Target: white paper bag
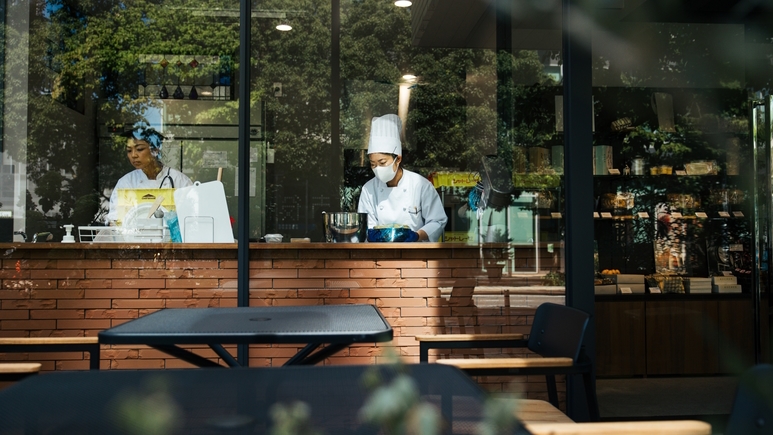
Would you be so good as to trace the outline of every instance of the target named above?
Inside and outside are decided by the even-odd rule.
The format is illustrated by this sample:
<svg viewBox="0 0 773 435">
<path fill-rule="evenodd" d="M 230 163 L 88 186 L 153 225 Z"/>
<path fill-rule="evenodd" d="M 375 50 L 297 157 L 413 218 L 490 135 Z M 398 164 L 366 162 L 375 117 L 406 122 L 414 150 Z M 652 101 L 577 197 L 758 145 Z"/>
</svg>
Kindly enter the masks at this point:
<svg viewBox="0 0 773 435">
<path fill-rule="evenodd" d="M 183 243 L 233 243 L 234 239 L 227 206 L 223 184 L 218 180 L 205 183 L 195 182 L 193 186 L 175 189 L 174 197 L 182 239 Z"/>
</svg>

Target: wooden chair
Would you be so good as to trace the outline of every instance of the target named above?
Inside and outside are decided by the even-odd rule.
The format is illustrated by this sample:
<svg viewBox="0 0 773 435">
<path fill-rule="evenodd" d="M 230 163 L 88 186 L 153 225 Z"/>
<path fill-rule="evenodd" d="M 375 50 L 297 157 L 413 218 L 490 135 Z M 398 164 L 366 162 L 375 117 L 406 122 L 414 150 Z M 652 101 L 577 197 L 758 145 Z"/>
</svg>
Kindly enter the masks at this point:
<svg viewBox="0 0 773 435">
<path fill-rule="evenodd" d="M 90 336 L 88 337 L 0 337 L 0 353 L 11 352 L 47 352 L 84 351 L 89 352 L 90 360 L 90 370 L 98 370 L 100 367 L 100 347 L 97 336 Z"/>
<path fill-rule="evenodd" d="M 587 313 L 567 306 L 550 303 L 543 303 L 537 308 L 528 339 L 513 335 L 504 340 L 498 340 L 492 335 L 462 335 L 416 336 L 420 343 L 420 359 L 427 363 L 428 357 L 421 348 L 448 348 L 525 347 L 542 357 L 528 358 L 508 357 L 504 358 L 438 359 L 436 363 L 452 365 L 474 376 L 545 375 L 550 403 L 555 407 L 559 406 L 555 379 L 555 375 L 582 375 L 590 419 L 598 422 L 599 415 L 592 364 L 590 360 L 583 352 L 582 343 L 590 317 Z"/>
<path fill-rule="evenodd" d="M 41 363 L 28 363 L 0 363 L 0 381 L 7 382 L 17 381 L 29 376 L 39 373 L 41 367 Z"/>
</svg>

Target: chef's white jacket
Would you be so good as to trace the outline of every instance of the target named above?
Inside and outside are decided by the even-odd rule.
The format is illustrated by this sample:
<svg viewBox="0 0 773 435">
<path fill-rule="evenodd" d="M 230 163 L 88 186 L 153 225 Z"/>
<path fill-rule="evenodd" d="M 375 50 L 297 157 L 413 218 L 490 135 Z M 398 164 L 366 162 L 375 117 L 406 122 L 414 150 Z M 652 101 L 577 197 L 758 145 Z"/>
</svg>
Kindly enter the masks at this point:
<svg viewBox="0 0 773 435">
<path fill-rule="evenodd" d="M 154 180 L 150 180 L 141 169 L 137 169 L 121 177 L 116 184 L 111 194 L 109 205 L 109 211 L 106 219 L 107 223 L 118 220 L 117 203 L 117 193 L 118 189 L 136 188 L 178 188 L 191 186 L 193 183 L 189 177 L 179 171 L 169 167 L 163 167 Z"/>
<path fill-rule="evenodd" d="M 375 177 L 364 184 L 361 192 L 358 205 L 358 212 L 368 214 L 368 229 L 379 225 L 399 224 L 409 226 L 413 231 L 424 230 L 432 242 L 437 242 L 442 234 L 448 219 L 443 208 L 440 198 L 432 183 L 424 177 L 416 173 L 403 169 L 403 174 L 396 187 L 389 187 L 383 182 Z"/>
</svg>

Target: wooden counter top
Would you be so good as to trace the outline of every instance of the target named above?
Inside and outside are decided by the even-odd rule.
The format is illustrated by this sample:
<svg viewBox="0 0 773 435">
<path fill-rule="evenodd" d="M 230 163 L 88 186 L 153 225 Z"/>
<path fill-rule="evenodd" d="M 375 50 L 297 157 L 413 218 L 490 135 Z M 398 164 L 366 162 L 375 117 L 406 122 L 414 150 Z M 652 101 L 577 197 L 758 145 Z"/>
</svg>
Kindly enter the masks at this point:
<svg viewBox="0 0 773 435">
<path fill-rule="evenodd" d="M 487 243 L 482 245 L 461 243 L 331 243 L 314 242 L 310 243 L 249 243 L 250 250 L 292 250 L 296 249 L 307 250 L 399 250 L 406 249 L 410 250 L 421 249 L 506 249 L 512 246 L 506 243 Z M 139 249 L 188 250 L 212 250 L 237 249 L 238 243 L 0 243 L 0 250 L 17 249 L 42 250 L 63 249 L 61 250 L 74 249 L 81 250 L 85 249 L 116 250 Z"/>
</svg>

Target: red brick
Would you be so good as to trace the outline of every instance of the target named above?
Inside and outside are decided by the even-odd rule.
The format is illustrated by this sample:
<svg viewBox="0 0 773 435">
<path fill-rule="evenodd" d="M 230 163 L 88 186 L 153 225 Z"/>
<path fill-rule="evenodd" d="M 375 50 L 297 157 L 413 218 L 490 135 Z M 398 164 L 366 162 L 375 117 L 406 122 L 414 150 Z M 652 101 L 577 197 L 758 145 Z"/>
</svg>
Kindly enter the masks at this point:
<svg viewBox="0 0 773 435">
<path fill-rule="evenodd" d="M 305 306 L 320 305 L 324 305 L 324 299 L 276 299 L 272 302 L 274 306 Z"/>
<path fill-rule="evenodd" d="M 160 369 L 164 368 L 164 364 L 165 360 L 161 359 L 146 360 L 130 359 L 124 360 L 111 360 L 110 369 L 129 369 L 133 370 L 140 369 Z"/>
<path fill-rule="evenodd" d="M 17 271 L 14 269 L 4 269 L 0 271 L 0 279 L 29 279 L 31 274 L 30 270 Z"/>
<path fill-rule="evenodd" d="M 400 309 L 401 313 L 401 316 L 408 317 L 428 317 L 447 316 L 451 315 L 451 308 L 432 308 L 428 307 L 424 308 L 410 307 L 404 307 Z"/>
<path fill-rule="evenodd" d="M 219 281 L 216 279 L 166 279 L 166 288 L 184 289 L 186 288 L 190 289 L 197 288 L 206 288 L 204 289 L 218 288 Z"/>
<path fill-rule="evenodd" d="M 90 361 L 87 359 L 82 359 L 80 360 L 64 361 L 60 360 L 56 362 L 56 370 L 60 371 L 65 370 L 89 370 L 90 366 Z"/>
<path fill-rule="evenodd" d="M 0 322 L 0 329 L 7 330 L 28 330 L 51 329 L 56 329 L 56 320 L 45 319 L 47 320 L 4 320 Z"/>
<path fill-rule="evenodd" d="M 352 269 L 350 272 L 350 276 L 353 278 L 393 278 L 398 279 L 400 276 L 400 269 L 382 269 L 375 269 L 371 270 L 367 269 Z"/>
<path fill-rule="evenodd" d="M 472 267 L 477 269 L 480 265 L 477 259 L 445 259 L 441 260 L 427 260 L 427 267 L 430 269 L 441 269 L 468 268 Z"/>
<path fill-rule="evenodd" d="M 376 266 L 378 268 L 387 268 L 410 269 L 427 269 L 427 261 L 421 260 L 400 260 L 378 260 Z"/>
<path fill-rule="evenodd" d="M 249 278 L 298 278 L 298 269 L 257 269 L 250 271 Z"/>
<path fill-rule="evenodd" d="M 283 259 L 281 260 L 274 260 L 272 265 L 268 267 L 272 267 L 278 269 L 284 269 L 288 268 L 293 269 L 312 269 L 316 268 L 320 269 L 325 268 L 325 260 L 319 259 Z"/>
<path fill-rule="evenodd" d="M 130 299 L 116 299 L 112 301 L 112 309 L 135 308 L 141 309 L 154 308 L 164 308 L 164 299 L 141 299 L 133 298 L 135 299 L 128 298 Z"/>
<path fill-rule="evenodd" d="M 218 269 L 220 266 L 220 260 L 215 259 L 207 260 L 176 260 L 170 259 L 166 261 L 166 270 L 197 269 Z"/>
<path fill-rule="evenodd" d="M 85 279 L 136 279 L 139 275 L 138 270 L 134 269 L 101 269 L 93 270 L 87 269 L 85 272 Z"/>
<path fill-rule="evenodd" d="M 122 269 L 124 268 L 129 269 L 165 269 L 166 265 L 164 261 L 148 260 L 125 260 L 117 259 L 112 261 L 112 269 Z"/>
<path fill-rule="evenodd" d="M 376 298 L 376 305 L 379 307 L 426 307 L 427 303 L 426 299 L 422 298 L 380 298 Z"/>
<path fill-rule="evenodd" d="M 112 285 L 112 281 L 108 279 L 84 279 L 80 280 L 70 279 L 65 280 L 58 280 L 58 288 L 63 289 L 88 289 L 92 288 L 101 289 L 109 289 Z"/>
<path fill-rule="evenodd" d="M 207 308 L 207 303 L 205 300 L 195 299 L 165 299 L 165 308 Z"/>
<path fill-rule="evenodd" d="M 148 290 L 139 290 L 139 299 L 150 298 L 190 298 L 193 294 L 193 290 L 189 289 L 177 289 L 173 290 L 167 289 L 152 289 Z"/>
<path fill-rule="evenodd" d="M 84 310 L 66 309 L 50 309 L 48 310 L 30 310 L 30 319 L 84 319 Z"/>
<path fill-rule="evenodd" d="M 346 269 L 302 269 L 298 271 L 298 278 L 349 278 L 350 271 Z"/>
<path fill-rule="evenodd" d="M 249 266 L 251 270 L 254 269 L 259 269 L 272 268 L 274 260 L 270 259 L 255 260 L 251 259 L 249 262 Z M 228 268 L 232 268 L 237 269 L 237 262 L 234 261 L 232 265 L 229 262 Z M 226 265 L 221 263 L 221 268 L 226 268 Z"/>
<path fill-rule="evenodd" d="M 17 320 L 26 320 L 30 319 L 30 313 L 28 310 L 18 309 L 2 309 L 0 312 L 0 320 L 6 320 L 10 319 Z"/>
<path fill-rule="evenodd" d="M 325 285 L 326 280 L 320 279 L 273 279 L 273 288 L 313 288 L 330 287 Z"/>
<path fill-rule="evenodd" d="M 436 298 L 440 298 L 442 294 L 441 290 L 436 287 L 429 287 L 425 288 L 419 287 L 412 287 L 408 288 L 403 288 L 399 289 L 400 296 L 405 297 L 415 297 Z"/>
<path fill-rule="evenodd" d="M 84 293 L 86 298 L 91 299 L 110 299 L 108 298 L 117 299 L 134 299 L 138 298 L 139 290 L 125 289 L 111 289 L 105 290 L 87 289 Z"/>
<path fill-rule="evenodd" d="M 427 287 L 427 280 L 422 278 L 404 279 L 394 278 L 396 279 L 385 278 L 381 279 L 381 278 L 377 280 L 377 286 L 380 287 L 396 288 L 415 287 Z"/>
<path fill-rule="evenodd" d="M 298 257 L 302 259 L 338 259 L 349 258 L 349 252 L 342 250 L 300 250 Z"/>
<path fill-rule="evenodd" d="M 56 308 L 63 309 L 75 309 L 82 308 L 80 309 L 93 308 L 109 308 L 112 302 L 108 299 L 65 299 L 63 300 L 59 300 L 56 304 Z"/>
<path fill-rule="evenodd" d="M 325 279 L 324 287 L 329 288 L 362 288 L 366 287 L 369 288 L 376 287 L 377 279 L 365 278 L 361 278 L 357 279 L 353 278 L 345 279 L 338 279 L 332 278 L 330 279 Z"/>
<path fill-rule="evenodd" d="M 43 260 L 27 259 L 22 259 L 24 260 L 8 261 L 9 262 L 4 261 L 3 264 L 4 268 L 8 268 L 25 270 L 36 269 L 52 269 L 56 268 L 56 261 L 48 259 Z"/>
<path fill-rule="evenodd" d="M 120 279 L 116 279 L 112 281 L 113 285 L 112 288 L 117 289 L 123 289 L 127 288 L 129 289 L 164 288 L 166 284 L 166 279 L 132 279 L 126 280 Z"/>
<path fill-rule="evenodd" d="M 17 291 L 22 290 L 27 292 L 42 289 L 56 289 L 57 280 L 3 280 L 2 285 L 3 289 L 10 290 L 15 290 Z"/>
<path fill-rule="evenodd" d="M 111 268 L 111 261 L 106 259 L 102 260 L 96 259 L 70 259 L 68 260 L 57 260 L 54 264 L 55 268 L 60 269 L 107 269 Z"/>
<path fill-rule="evenodd" d="M 10 310 L 33 309 L 48 309 L 57 307 L 57 299 L 13 299 L 11 300 L 0 300 L 2 310 Z"/>
<path fill-rule="evenodd" d="M 139 317 L 139 313 L 137 309 L 118 309 L 102 310 L 94 309 L 92 310 L 85 310 L 85 318 L 90 319 L 111 319 L 115 318 L 126 319 L 131 319 Z"/>
<path fill-rule="evenodd" d="M 82 289 L 66 290 L 56 290 L 40 289 L 33 292 L 36 298 L 41 299 L 82 299 L 87 291 Z"/>
<path fill-rule="evenodd" d="M 237 297 L 237 293 L 236 289 L 228 289 L 217 288 L 213 289 L 193 289 L 191 296 L 195 298 L 202 298 L 206 299 L 213 298 L 219 298 L 226 297 L 235 298 Z"/>
<path fill-rule="evenodd" d="M 402 258 L 409 259 L 430 259 L 447 258 L 451 257 L 451 250 L 441 249 L 440 250 L 434 249 L 417 249 L 413 250 L 404 250 L 402 253 Z"/>
<path fill-rule="evenodd" d="M 273 279 L 258 279 L 250 278 L 249 283 L 249 289 L 259 289 L 272 288 L 273 283 Z M 222 280 L 220 283 L 220 288 L 237 288 L 237 282 L 238 281 L 234 280 L 230 283 L 233 285 L 226 286 Z"/>
<path fill-rule="evenodd" d="M 66 319 L 58 319 L 56 325 L 57 329 L 105 329 L 111 327 L 110 319 L 80 319 L 76 320 Z"/>
<path fill-rule="evenodd" d="M 325 260 L 325 268 L 328 269 L 344 268 L 345 269 L 372 269 L 376 268 L 376 260 Z"/>
<path fill-rule="evenodd" d="M 76 270 L 64 269 L 60 270 L 48 269 L 42 270 L 32 270 L 30 274 L 30 279 L 80 279 L 84 278 L 85 274 L 83 270 Z"/>
<path fill-rule="evenodd" d="M 366 297 L 400 297 L 401 293 L 401 289 L 397 288 L 354 288 L 349 291 L 351 297 L 359 297 L 357 298 Z"/>
<path fill-rule="evenodd" d="M 401 278 L 427 278 L 434 277 L 432 278 L 440 277 L 447 278 L 452 277 L 452 273 L 453 269 L 401 269 Z"/>
<path fill-rule="evenodd" d="M 350 258 L 355 259 L 396 259 L 401 258 L 401 252 L 398 250 L 382 249 L 380 250 L 354 250 L 350 251 Z"/>
<path fill-rule="evenodd" d="M 332 298 L 337 299 L 348 298 L 350 291 L 343 289 L 299 289 L 297 292 L 297 297 L 302 299 L 309 298 Z"/>
</svg>

